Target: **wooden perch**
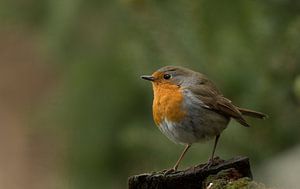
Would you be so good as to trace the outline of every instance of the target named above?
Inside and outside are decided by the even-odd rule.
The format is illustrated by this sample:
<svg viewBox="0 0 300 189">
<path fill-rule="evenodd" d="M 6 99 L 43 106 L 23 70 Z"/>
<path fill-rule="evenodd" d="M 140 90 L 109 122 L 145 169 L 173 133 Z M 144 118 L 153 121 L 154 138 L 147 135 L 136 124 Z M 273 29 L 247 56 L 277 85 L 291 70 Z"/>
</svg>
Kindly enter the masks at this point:
<svg viewBox="0 0 300 189">
<path fill-rule="evenodd" d="M 164 172 L 160 172 L 148 173 L 137 175 L 129 177 L 128 183 L 129 189 L 194 189 L 198 189 L 205 188 L 205 181 L 208 176 L 217 174 L 221 171 L 225 170 L 229 170 L 231 175 L 235 180 L 239 178 L 248 177 L 252 179 L 252 172 L 251 174 L 249 159 L 246 157 L 235 157 L 235 158 L 225 161 L 215 157 L 215 164 L 208 169 L 201 169 L 206 164 L 202 164 L 195 167 L 192 167 L 188 169 L 165 175 L 164 176 Z"/>
</svg>

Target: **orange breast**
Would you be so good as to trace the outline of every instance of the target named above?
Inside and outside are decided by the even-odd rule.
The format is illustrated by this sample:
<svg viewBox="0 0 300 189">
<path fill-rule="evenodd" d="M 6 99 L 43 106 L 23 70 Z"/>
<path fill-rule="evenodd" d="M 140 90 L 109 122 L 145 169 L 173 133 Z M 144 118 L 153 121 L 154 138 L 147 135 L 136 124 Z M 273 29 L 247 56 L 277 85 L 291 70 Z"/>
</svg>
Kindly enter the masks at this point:
<svg viewBox="0 0 300 189">
<path fill-rule="evenodd" d="M 168 121 L 175 122 L 179 122 L 184 118 L 185 114 L 185 113 L 182 109 L 182 105 L 183 97 L 182 92 L 181 92 L 179 87 L 175 85 L 164 83 L 165 84 L 159 83 L 161 84 L 153 84 L 154 95 L 153 108 L 153 115 L 155 123 L 158 125 L 162 122 L 162 120 L 166 118 Z"/>
</svg>

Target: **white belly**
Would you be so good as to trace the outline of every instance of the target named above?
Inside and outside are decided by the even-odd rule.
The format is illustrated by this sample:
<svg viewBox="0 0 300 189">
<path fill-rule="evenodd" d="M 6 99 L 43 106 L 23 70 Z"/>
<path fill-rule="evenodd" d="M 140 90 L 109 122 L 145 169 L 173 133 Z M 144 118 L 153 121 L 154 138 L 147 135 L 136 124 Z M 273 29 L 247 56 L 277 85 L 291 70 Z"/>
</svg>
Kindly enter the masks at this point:
<svg viewBox="0 0 300 189">
<path fill-rule="evenodd" d="M 220 134 L 226 127 L 228 123 L 228 121 L 224 121 L 222 124 L 218 123 L 207 125 L 192 125 L 186 124 L 186 125 L 179 123 L 174 123 L 165 119 L 164 120 L 159 126 L 160 131 L 165 135 L 172 141 L 176 143 L 185 144 L 190 144 L 199 142 L 207 140 L 215 136 Z"/>
</svg>

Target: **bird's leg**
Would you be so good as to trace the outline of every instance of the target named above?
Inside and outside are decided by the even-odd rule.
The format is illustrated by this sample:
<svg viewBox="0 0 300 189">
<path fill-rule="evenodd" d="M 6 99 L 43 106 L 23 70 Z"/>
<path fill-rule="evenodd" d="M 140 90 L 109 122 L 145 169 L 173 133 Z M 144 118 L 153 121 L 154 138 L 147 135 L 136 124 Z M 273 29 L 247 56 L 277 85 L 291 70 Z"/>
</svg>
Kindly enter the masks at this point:
<svg viewBox="0 0 300 189">
<path fill-rule="evenodd" d="M 218 141 L 220 137 L 220 135 L 217 135 L 215 139 L 215 140 L 212 153 L 211 157 L 208 161 L 206 165 L 201 168 L 205 169 L 208 168 L 213 165 L 214 161 L 214 156 Z"/>
<path fill-rule="evenodd" d="M 176 172 L 177 169 L 179 164 L 183 158 L 187 151 L 191 146 L 190 144 L 187 144 L 184 150 L 177 161 L 173 168 Z"/>
<path fill-rule="evenodd" d="M 169 173 L 176 172 L 179 165 L 179 164 L 183 158 L 187 151 L 191 146 L 191 144 L 187 144 L 185 148 L 181 154 L 179 158 L 173 168 L 172 168 L 168 170 L 164 173 L 165 175 Z"/>
</svg>

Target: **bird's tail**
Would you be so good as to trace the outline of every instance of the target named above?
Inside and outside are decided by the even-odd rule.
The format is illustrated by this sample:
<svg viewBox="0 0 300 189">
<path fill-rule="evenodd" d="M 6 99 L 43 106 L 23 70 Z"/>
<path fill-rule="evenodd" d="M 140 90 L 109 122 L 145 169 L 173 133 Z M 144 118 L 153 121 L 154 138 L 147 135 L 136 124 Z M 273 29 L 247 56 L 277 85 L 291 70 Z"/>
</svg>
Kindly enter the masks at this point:
<svg viewBox="0 0 300 189">
<path fill-rule="evenodd" d="M 241 113 L 243 115 L 252 117 L 257 118 L 264 119 L 268 117 L 267 115 L 260 112 L 255 111 L 247 109 L 242 108 L 238 108 L 238 109 Z"/>
</svg>

